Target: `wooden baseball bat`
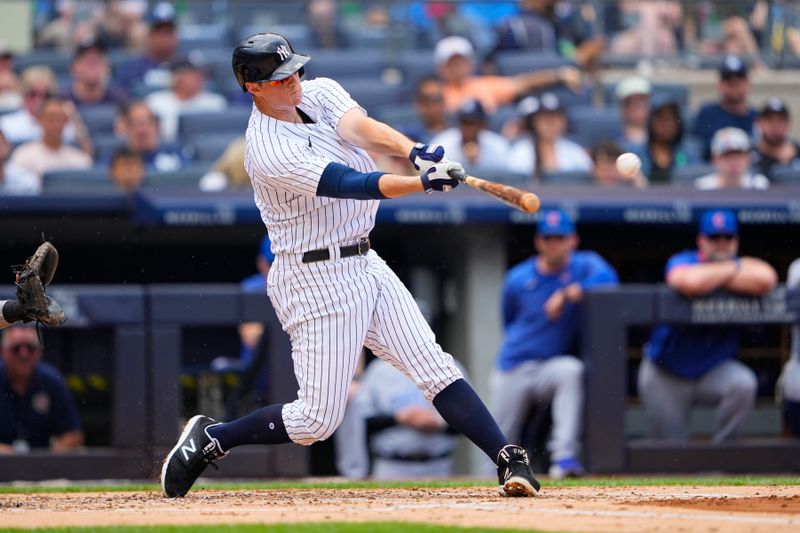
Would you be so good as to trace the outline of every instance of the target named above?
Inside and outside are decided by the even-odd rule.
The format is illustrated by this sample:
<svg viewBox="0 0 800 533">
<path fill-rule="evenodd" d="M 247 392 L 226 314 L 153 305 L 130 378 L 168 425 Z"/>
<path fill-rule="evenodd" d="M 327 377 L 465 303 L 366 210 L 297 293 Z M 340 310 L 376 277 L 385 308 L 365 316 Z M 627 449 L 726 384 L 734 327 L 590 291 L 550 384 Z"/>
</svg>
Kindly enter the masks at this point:
<svg viewBox="0 0 800 533">
<path fill-rule="evenodd" d="M 540 207 L 540 199 L 536 194 L 511 186 L 490 181 L 480 178 L 455 172 L 451 172 L 451 177 L 458 179 L 472 187 L 478 189 L 510 206 L 520 210 L 526 213 L 535 213 Z"/>
</svg>

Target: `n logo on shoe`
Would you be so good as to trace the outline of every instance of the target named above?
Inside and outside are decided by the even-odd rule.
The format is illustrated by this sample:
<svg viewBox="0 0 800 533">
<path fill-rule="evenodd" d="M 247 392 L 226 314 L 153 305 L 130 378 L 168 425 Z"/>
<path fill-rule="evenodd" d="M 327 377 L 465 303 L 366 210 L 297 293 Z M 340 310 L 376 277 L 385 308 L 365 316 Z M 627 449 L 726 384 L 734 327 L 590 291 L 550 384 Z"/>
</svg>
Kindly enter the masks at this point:
<svg viewBox="0 0 800 533">
<path fill-rule="evenodd" d="M 193 439 L 190 439 L 189 444 L 190 445 L 185 445 L 181 447 L 181 450 L 183 454 L 186 461 L 190 460 L 189 459 L 189 454 L 188 452 L 194 453 L 197 449 Z"/>
</svg>

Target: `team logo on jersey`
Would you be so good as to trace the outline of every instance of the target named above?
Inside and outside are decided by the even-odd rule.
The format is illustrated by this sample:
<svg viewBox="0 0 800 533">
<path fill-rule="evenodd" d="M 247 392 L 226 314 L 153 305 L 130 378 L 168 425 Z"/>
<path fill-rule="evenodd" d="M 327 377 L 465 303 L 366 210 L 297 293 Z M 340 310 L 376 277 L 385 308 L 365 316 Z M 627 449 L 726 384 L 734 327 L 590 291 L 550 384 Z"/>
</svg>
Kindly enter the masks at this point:
<svg viewBox="0 0 800 533">
<path fill-rule="evenodd" d="M 291 53 L 286 45 L 281 45 L 277 48 L 277 52 L 280 57 L 282 61 L 288 59 L 291 55 Z"/>
</svg>

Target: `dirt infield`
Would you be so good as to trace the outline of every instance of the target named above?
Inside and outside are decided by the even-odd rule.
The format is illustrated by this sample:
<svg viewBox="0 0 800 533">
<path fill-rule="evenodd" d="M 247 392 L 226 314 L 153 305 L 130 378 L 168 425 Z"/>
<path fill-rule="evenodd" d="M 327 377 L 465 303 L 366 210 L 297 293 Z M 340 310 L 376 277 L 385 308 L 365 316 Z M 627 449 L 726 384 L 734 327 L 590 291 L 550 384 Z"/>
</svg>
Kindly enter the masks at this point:
<svg viewBox="0 0 800 533">
<path fill-rule="evenodd" d="M 136 492 L 0 494 L 0 524 L 5 527 L 86 526 L 126 525 L 246 523 L 406 521 L 467 526 L 533 528 L 541 530 L 627 532 L 659 531 L 706 532 L 800 531 L 800 486 L 667 486 L 663 487 L 595 487 L 545 488 L 537 499 L 509 499 L 498 496 L 492 488 L 347 489 L 312 489 L 218 491 L 214 490 L 194 492 L 179 500 L 168 500 L 155 493 Z"/>
</svg>

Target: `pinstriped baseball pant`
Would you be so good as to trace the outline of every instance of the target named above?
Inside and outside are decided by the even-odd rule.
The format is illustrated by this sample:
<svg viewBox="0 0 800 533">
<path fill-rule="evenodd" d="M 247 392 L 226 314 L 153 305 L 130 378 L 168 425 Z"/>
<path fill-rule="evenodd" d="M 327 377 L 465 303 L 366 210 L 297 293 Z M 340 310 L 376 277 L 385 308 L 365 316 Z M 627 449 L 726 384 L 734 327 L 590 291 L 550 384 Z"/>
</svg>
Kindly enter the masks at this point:
<svg viewBox="0 0 800 533">
<path fill-rule="evenodd" d="M 408 290 L 386 264 L 373 250 L 366 255 L 302 264 L 296 256 L 281 253 L 269 273 L 268 293 L 283 328 L 290 335 L 294 370 L 299 385 L 298 399 L 283 406 L 282 417 L 288 434 L 293 442 L 305 445 L 330 437 L 343 419 L 349 387 L 361 349 L 365 346 L 408 376 L 430 400 L 451 383 L 462 377 L 450 354 L 443 351 Z"/>
</svg>

